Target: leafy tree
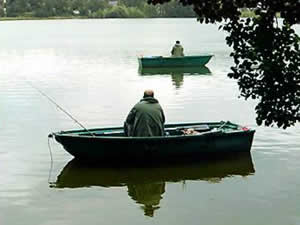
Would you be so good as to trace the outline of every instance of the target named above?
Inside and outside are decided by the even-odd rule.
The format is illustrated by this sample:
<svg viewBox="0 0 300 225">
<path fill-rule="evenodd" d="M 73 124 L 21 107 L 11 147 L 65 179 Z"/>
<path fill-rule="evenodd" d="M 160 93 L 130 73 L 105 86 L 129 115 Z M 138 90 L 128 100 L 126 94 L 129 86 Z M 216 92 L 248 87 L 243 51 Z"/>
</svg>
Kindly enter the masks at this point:
<svg viewBox="0 0 300 225">
<path fill-rule="evenodd" d="M 178 4 L 177 2 L 173 0 L 163 5 L 160 10 L 162 18 L 163 17 L 196 17 L 195 13 L 192 8 L 193 7 L 183 7 L 183 6 Z"/>
<path fill-rule="evenodd" d="M 157 7 L 155 7 L 146 3 L 145 2 L 141 8 L 141 9 L 144 13 L 146 18 L 147 17 L 154 18 L 159 16 L 159 10 L 158 12 Z"/>
<path fill-rule="evenodd" d="M 52 0 L 53 2 L 55 11 L 57 16 L 68 16 L 73 14 L 72 4 L 72 0 Z"/>
<path fill-rule="evenodd" d="M 4 7 L 4 2 L 2 1 L 0 1 L 0 17 L 4 17 L 5 16 Z"/>
<path fill-rule="evenodd" d="M 11 17 L 15 17 L 19 15 L 23 15 L 28 10 L 28 6 L 29 6 L 26 0 L 20 0 L 16 1 L 12 1 L 8 2 L 11 4 L 7 4 L 7 15 Z"/>
<path fill-rule="evenodd" d="M 99 10 L 99 9 L 103 9 L 108 7 L 108 1 L 104 0 L 85 0 L 87 7 L 91 12 L 95 12 Z"/>
<path fill-rule="evenodd" d="M 128 13 L 127 7 L 122 5 L 118 5 L 114 6 L 110 8 L 105 10 L 104 13 L 104 17 L 107 18 L 128 18 L 129 14 Z"/>
<path fill-rule="evenodd" d="M 114 8 L 109 5 L 109 0 L 8 0 L 8 16 L 27 16 L 27 15 L 39 17 L 64 16 L 72 16 L 74 10 L 78 10 L 80 12 L 80 16 L 96 17 L 101 18 L 106 16 L 111 17 L 122 18 L 133 17 L 131 18 L 146 17 L 186 17 L 195 16 L 195 13 L 191 9 L 191 7 L 183 7 L 177 4 L 174 0 L 170 3 L 162 6 L 155 6 L 147 4 L 147 0 L 119 0 L 118 3 L 117 8 Z"/>
<path fill-rule="evenodd" d="M 131 18 L 141 18 L 145 17 L 145 14 L 137 7 L 128 7 L 127 9 L 128 13 L 128 17 Z"/>
<path fill-rule="evenodd" d="M 119 4 L 125 5 L 127 7 L 137 7 L 139 8 L 143 6 L 145 2 L 146 4 L 147 0 L 119 0 Z"/>
<path fill-rule="evenodd" d="M 56 7 L 57 7 L 54 1 L 52 0 L 41 0 L 38 2 L 32 2 L 32 6 L 33 16 L 40 17 L 48 17 L 55 16 L 57 12 L 56 11 Z"/>
<path fill-rule="evenodd" d="M 75 10 L 78 10 L 80 13 L 80 15 L 85 16 L 89 14 L 89 9 L 87 3 L 89 2 L 86 0 L 73 0 L 71 3 L 72 13 L 74 9 Z"/>
<path fill-rule="evenodd" d="M 284 0 L 280 1 L 268 0 L 214 0 L 210 1 L 202 0 L 176 0 L 183 5 L 191 5 L 201 23 L 210 23 L 221 22 L 224 24 L 220 28 L 229 33 L 226 39 L 228 45 L 233 47 L 233 51 L 230 55 L 233 57 L 235 65 L 231 67 L 232 72 L 228 74 L 229 77 L 237 80 L 240 91 L 240 96 L 246 99 L 250 98 L 257 99 L 258 103 L 255 109 L 257 114 L 256 120 L 258 125 L 263 124 L 267 126 L 277 125 L 279 127 L 286 128 L 291 126 L 300 121 L 300 60 L 299 37 L 293 29 L 293 25 L 300 22 L 300 1 L 296 0 Z M 255 14 L 254 18 L 240 18 L 240 8 L 247 8 L 252 9 Z M 170 2 L 170 0 L 148 0 L 148 3 L 156 5 Z M 277 18 L 278 12 L 283 20 L 283 24 L 279 24 Z"/>
</svg>

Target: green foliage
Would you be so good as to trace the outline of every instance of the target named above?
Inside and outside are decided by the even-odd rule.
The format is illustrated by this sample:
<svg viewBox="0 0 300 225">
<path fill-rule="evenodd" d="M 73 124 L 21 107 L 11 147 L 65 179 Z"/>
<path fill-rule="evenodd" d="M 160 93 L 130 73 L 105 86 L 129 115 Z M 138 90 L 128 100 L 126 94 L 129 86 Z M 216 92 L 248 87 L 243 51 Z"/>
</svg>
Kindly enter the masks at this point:
<svg viewBox="0 0 300 225">
<path fill-rule="evenodd" d="M 256 121 L 260 125 L 263 123 L 268 126 L 277 123 L 278 127 L 285 128 L 295 124 L 299 118 L 297 119 L 300 107 L 300 55 L 299 46 L 295 32 L 286 23 L 282 26 L 275 26 L 272 19 L 271 21 L 268 17 L 263 15 L 258 18 L 243 20 L 236 23 L 230 22 L 224 28 L 232 33 L 227 38 L 227 43 L 236 50 L 230 54 L 235 60 L 235 65 L 232 69 L 232 73 L 228 74 L 230 78 L 237 79 L 240 88 L 241 94 L 245 99 L 251 98 L 261 100 L 256 107 L 257 115 Z"/>
<path fill-rule="evenodd" d="M 196 15 L 192 8 L 193 7 L 188 6 L 184 7 L 176 2 L 177 1 L 172 1 L 170 2 L 169 2 L 160 7 L 160 11 L 161 17 L 196 17 Z"/>
<path fill-rule="evenodd" d="M 127 7 L 137 7 L 139 8 L 143 6 L 144 4 L 145 2 L 146 4 L 146 0 L 119 0 L 119 4 L 124 5 Z"/>
<path fill-rule="evenodd" d="M 141 9 L 143 12 L 146 18 L 147 17 L 154 18 L 159 17 L 159 9 L 158 11 L 157 7 L 155 7 L 146 3 L 145 2 Z"/>
<path fill-rule="evenodd" d="M 250 9 L 242 9 L 240 10 L 241 14 L 241 17 L 251 17 L 251 18 L 256 16 L 254 11 Z"/>
<path fill-rule="evenodd" d="M 56 12 L 57 14 L 56 7 L 60 7 L 58 6 L 57 6 L 55 1 L 49 0 L 43 0 L 38 3 L 40 4 L 35 5 L 34 8 L 33 13 L 30 13 L 34 15 L 32 16 L 41 17 L 48 17 L 55 16 Z"/>
<path fill-rule="evenodd" d="M 101 16 L 101 18 L 142 18 L 146 16 L 144 14 L 139 8 L 135 7 L 127 7 L 123 5 L 117 5 L 110 8 L 107 8 L 100 12 L 98 12 L 98 16 Z"/>
<path fill-rule="evenodd" d="M 155 6 L 147 4 L 147 0 L 119 0 L 117 5 L 113 7 L 108 4 L 108 0 L 8 0 L 7 8 L 9 17 L 18 17 L 30 15 L 37 17 L 55 17 L 59 16 L 68 17 L 74 16 L 74 11 L 78 11 L 80 13 L 76 16 L 82 16 L 94 18 L 132 18 L 155 17 L 188 17 L 195 16 L 195 14 L 190 7 L 183 7 L 177 4 L 175 0 L 170 3 L 163 6 Z"/>
<path fill-rule="evenodd" d="M 104 14 L 103 10 L 100 9 L 98 10 L 97 11 L 90 14 L 89 17 L 92 18 L 104 18 Z"/>
<path fill-rule="evenodd" d="M 4 7 L 4 2 L 0 0 L 0 17 L 4 17 L 5 16 Z"/>
<path fill-rule="evenodd" d="M 293 24 L 300 23 L 300 1 L 292 0 L 279 1 L 257 0 L 223 0 L 217 1 L 195 0 L 177 0 L 184 5 L 191 5 L 198 16 L 198 21 L 208 23 L 221 22 L 225 24 L 221 28 L 229 33 L 226 39 L 228 45 L 232 47 L 233 51 L 230 55 L 233 57 L 235 65 L 230 69 L 233 71 L 228 74 L 229 77 L 237 80 L 240 91 L 240 96 L 246 99 L 250 98 L 257 99 L 258 103 L 255 109 L 257 114 L 256 120 L 258 125 L 272 126 L 275 124 L 279 127 L 286 128 L 291 126 L 300 121 L 300 60 L 299 37 L 292 28 Z M 245 19 L 240 18 L 241 13 L 240 8 L 249 8 L 254 13 L 253 17 Z M 149 3 L 156 4 L 169 2 L 169 0 L 148 0 Z M 277 18 L 279 13 L 283 19 L 283 25 L 278 25 Z"/>
<path fill-rule="evenodd" d="M 114 6 L 108 9 L 105 9 L 103 13 L 103 17 L 106 18 L 128 18 L 128 12 L 127 7 L 120 5 L 122 6 L 116 5 L 118 6 Z"/>
<path fill-rule="evenodd" d="M 13 17 L 15 17 L 19 15 L 23 15 L 28 9 L 30 6 L 28 5 L 26 0 L 17 0 L 19 1 L 13 1 L 11 4 L 7 4 L 6 8 L 7 10 L 7 15 Z"/>
<path fill-rule="evenodd" d="M 139 8 L 135 7 L 128 7 L 127 9 L 128 13 L 128 17 L 131 18 L 144 18 L 145 16 L 145 15 Z"/>
<path fill-rule="evenodd" d="M 108 2 L 103 0 L 73 0 L 71 4 L 71 8 L 74 10 L 78 10 L 80 12 L 80 16 L 86 16 L 99 15 L 100 11 L 108 7 Z M 102 17 L 97 17 L 100 18 Z"/>
</svg>

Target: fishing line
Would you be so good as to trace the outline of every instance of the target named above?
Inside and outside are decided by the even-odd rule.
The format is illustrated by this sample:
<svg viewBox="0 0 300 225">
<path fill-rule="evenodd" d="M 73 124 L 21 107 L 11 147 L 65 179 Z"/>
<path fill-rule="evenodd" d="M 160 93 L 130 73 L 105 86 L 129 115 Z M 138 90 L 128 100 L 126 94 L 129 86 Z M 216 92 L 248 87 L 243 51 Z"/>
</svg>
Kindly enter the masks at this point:
<svg viewBox="0 0 300 225">
<path fill-rule="evenodd" d="M 51 185 L 54 183 L 49 180 L 51 180 L 51 176 L 53 167 L 53 159 L 51 147 L 50 142 L 50 138 L 48 135 L 48 146 L 50 155 L 51 161 L 49 172 L 48 179 L 48 183 Z"/>
<path fill-rule="evenodd" d="M 35 89 L 42 95 L 45 97 L 51 102 L 58 108 L 67 115 L 75 122 L 86 131 L 93 136 L 96 136 L 91 132 L 77 120 L 69 113 L 65 110 L 59 105 L 51 98 L 38 88 L 33 85 L 33 84 L 28 81 L 26 81 L 29 85 Z"/>
</svg>

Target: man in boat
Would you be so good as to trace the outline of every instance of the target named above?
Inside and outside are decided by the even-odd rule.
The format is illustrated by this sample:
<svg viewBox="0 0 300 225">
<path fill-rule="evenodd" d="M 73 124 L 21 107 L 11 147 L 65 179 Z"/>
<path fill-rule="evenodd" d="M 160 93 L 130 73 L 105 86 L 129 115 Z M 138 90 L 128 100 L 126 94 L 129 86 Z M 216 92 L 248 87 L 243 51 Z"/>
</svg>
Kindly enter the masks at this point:
<svg viewBox="0 0 300 225">
<path fill-rule="evenodd" d="M 152 136 L 164 136 L 164 128 L 165 118 L 164 113 L 157 99 L 154 98 L 154 94 L 153 90 L 145 90 L 143 98 L 132 108 L 128 115 L 124 124 L 124 129 L 126 137 L 127 136 L 143 137 Z"/>
<path fill-rule="evenodd" d="M 177 40 L 171 51 L 172 58 L 173 57 L 177 57 L 184 56 L 183 50 L 184 52 L 184 50 L 181 44 L 180 45 L 180 41 Z"/>
</svg>

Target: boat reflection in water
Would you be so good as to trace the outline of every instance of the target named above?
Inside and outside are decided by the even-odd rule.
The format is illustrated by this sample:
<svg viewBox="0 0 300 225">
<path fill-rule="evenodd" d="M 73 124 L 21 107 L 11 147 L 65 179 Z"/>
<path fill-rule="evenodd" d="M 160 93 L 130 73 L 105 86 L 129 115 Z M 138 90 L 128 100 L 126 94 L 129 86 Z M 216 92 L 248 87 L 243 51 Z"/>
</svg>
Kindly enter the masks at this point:
<svg viewBox="0 0 300 225">
<path fill-rule="evenodd" d="M 190 162 L 166 164 L 150 165 L 146 167 L 124 166 L 115 167 L 92 164 L 85 164 L 75 159 L 72 160 L 66 165 L 58 176 L 56 182 L 50 186 L 56 188 L 77 188 L 97 186 L 108 187 L 127 187 L 129 196 L 142 207 L 145 215 L 153 217 L 155 210 L 160 209 L 160 202 L 165 192 L 166 182 L 182 182 L 184 185 L 187 180 L 200 180 L 215 183 L 221 182 L 223 178 L 235 176 L 246 176 L 254 174 L 254 168 L 250 153 L 244 152 L 224 157 L 207 159 L 195 162 Z"/>
<path fill-rule="evenodd" d="M 180 88 L 183 83 L 184 78 L 185 74 L 186 76 L 193 75 L 211 75 L 211 71 L 207 67 L 203 66 L 201 67 L 172 67 L 152 68 L 147 68 L 139 67 L 139 73 L 141 76 L 160 75 L 171 75 L 173 84 L 174 84 L 176 88 Z"/>
</svg>

